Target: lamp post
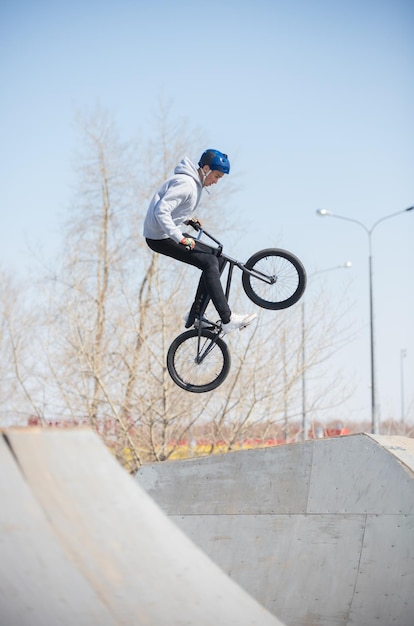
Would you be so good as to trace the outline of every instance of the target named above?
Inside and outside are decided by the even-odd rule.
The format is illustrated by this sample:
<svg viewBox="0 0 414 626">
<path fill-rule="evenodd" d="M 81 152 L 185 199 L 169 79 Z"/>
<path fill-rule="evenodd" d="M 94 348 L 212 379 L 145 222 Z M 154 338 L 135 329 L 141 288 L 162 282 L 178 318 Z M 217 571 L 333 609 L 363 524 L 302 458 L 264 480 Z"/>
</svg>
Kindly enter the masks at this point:
<svg viewBox="0 0 414 626">
<path fill-rule="evenodd" d="M 307 421 L 306 398 L 306 334 L 305 311 L 305 301 L 303 298 L 301 305 L 302 347 L 302 440 L 305 441 L 307 437 L 307 432 L 308 428 Z M 331 267 L 316 271 L 308 276 L 308 280 L 318 274 L 340 269 L 348 269 L 352 267 L 352 261 L 347 261 L 342 264 L 337 266 Z"/>
<path fill-rule="evenodd" d="M 404 359 L 407 355 L 407 350 L 405 349 L 401 349 L 400 352 L 400 373 L 401 395 L 401 425 L 405 424 L 404 423 L 405 417 L 404 394 Z"/>
<path fill-rule="evenodd" d="M 375 361 L 374 321 L 373 308 L 373 291 L 372 268 L 372 234 L 375 228 L 382 222 L 386 220 L 397 216 L 414 209 L 414 205 L 410 207 L 385 216 L 376 221 L 370 228 L 358 220 L 333 213 L 325 209 L 319 209 L 315 212 L 321 216 L 328 216 L 355 223 L 364 229 L 368 237 L 369 251 L 369 301 L 370 305 L 369 309 L 370 313 L 370 352 L 371 374 L 371 431 L 375 434 L 379 433 L 378 413 L 376 407 Z"/>
</svg>

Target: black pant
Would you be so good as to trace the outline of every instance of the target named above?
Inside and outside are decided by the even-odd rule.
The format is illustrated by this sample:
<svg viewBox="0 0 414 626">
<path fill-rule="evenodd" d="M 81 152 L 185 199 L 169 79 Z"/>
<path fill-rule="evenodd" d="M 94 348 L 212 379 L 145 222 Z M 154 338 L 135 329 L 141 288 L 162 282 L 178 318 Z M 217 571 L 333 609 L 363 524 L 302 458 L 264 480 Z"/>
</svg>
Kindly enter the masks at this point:
<svg viewBox="0 0 414 626">
<path fill-rule="evenodd" d="M 197 241 L 194 250 L 187 250 L 184 245 L 177 243 L 173 240 L 169 238 L 159 240 L 150 239 L 146 239 L 147 244 L 153 251 L 178 260 L 182 262 L 196 267 L 202 270 L 202 273 L 194 302 L 192 306 L 189 319 L 192 323 L 192 317 L 199 317 L 204 311 L 208 303 L 209 299 L 211 299 L 223 323 L 227 323 L 230 321 L 231 311 L 224 293 L 220 277 L 220 272 L 225 260 L 215 255 L 214 250 L 208 246 Z"/>
</svg>

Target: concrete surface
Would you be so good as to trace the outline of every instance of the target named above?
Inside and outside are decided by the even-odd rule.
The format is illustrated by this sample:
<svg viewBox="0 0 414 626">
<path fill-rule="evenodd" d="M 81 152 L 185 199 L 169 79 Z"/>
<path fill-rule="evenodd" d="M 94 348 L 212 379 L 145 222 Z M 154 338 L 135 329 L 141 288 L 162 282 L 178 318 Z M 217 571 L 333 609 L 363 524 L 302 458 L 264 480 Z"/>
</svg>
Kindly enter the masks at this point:
<svg viewBox="0 0 414 626">
<path fill-rule="evenodd" d="M 373 436 L 361 434 L 263 449 L 243 451 L 184 461 L 176 461 L 143 466 L 137 474 L 138 481 L 178 526 L 226 572 L 260 602 L 289 626 L 414 626 L 414 440 L 402 437 Z"/>
<path fill-rule="evenodd" d="M 252 598 L 224 573 L 174 525 L 131 476 L 122 469 L 96 436 L 86 429 L 67 431 L 29 428 L 3 430 L 0 439 L 0 625 L 5 626 L 193 626 L 230 625 L 283 626 L 281 622 Z"/>
</svg>

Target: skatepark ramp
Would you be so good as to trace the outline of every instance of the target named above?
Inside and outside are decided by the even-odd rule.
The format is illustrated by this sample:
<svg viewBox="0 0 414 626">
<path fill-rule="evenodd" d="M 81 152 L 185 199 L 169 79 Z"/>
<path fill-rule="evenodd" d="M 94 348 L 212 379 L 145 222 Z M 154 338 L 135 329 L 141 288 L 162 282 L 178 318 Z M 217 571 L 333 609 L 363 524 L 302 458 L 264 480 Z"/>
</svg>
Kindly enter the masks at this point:
<svg viewBox="0 0 414 626">
<path fill-rule="evenodd" d="M 414 439 L 360 434 L 268 448 L 242 451 L 183 461 L 175 461 L 143 466 L 136 475 L 138 481 L 178 526 L 231 577 L 288 626 L 414 626 Z"/>
<path fill-rule="evenodd" d="M 122 469 L 96 435 L 87 429 L 67 430 L 30 428 L 2 430 L 0 440 L 0 625 L 5 626 L 227 626 L 231 625 L 282 626 L 281 622 L 252 598 L 224 573 L 172 523 L 130 475 Z"/>
</svg>

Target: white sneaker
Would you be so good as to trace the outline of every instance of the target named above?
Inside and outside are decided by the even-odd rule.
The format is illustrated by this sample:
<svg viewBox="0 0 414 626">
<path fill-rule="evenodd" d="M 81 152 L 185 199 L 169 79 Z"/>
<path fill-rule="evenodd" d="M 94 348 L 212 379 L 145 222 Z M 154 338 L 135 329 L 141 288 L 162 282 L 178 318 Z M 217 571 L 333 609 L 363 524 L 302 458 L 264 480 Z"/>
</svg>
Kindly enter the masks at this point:
<svg viewBox="0 0 414 626">
<path fill-rule="evenodd" d="M 231 317 L 230 322 L 226 324 L 222 324 L 222 331 L 224 335 L 234 330 L 240 330 L 244 328 L 250 324 L 257 316 L 257 314 L 249 314 L 245 315 L 237 314 L 232 314 Z"/>
<path fill-rule="evenodd" d="M 210 328 L 214 325 L 203 318 L 201 322 L 201 328 Z M 200 323 L 199 318 L 196 318 L 193 327 L 197 329 L 198 328 Z M 188 312 L 183 318 L 186 325 L 190 314 L 190 312 Z"/>
</svg>

